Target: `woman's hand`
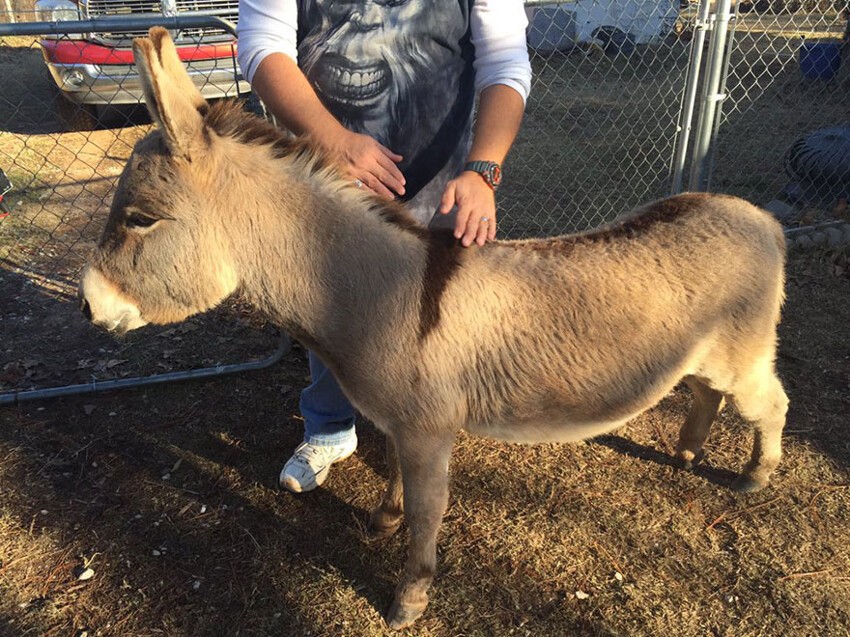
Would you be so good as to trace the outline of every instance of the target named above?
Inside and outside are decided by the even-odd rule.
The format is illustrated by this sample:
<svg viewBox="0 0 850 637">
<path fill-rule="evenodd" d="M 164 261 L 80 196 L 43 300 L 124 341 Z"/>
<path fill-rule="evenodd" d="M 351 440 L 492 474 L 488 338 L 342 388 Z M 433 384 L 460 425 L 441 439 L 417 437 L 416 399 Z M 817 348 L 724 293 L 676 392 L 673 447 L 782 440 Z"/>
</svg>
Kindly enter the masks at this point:
<svg viewBox="0 0 850 637">
<path fill-rule="evenodd" d="M 334 157 L 345 174 L 353 181 L 390 200 L 405 193 L 405 179 L 397 165 L 403 158 L 388 149 L 370 136 L 353 132 L 345 128 L 322 104 L 308 80 L 292 58 L 283 53 L 274 53 L 264 58 L 255 72 L 253 86 L 268 108 L 285 128 L 297 135 L 309 135 L 317 144 Z"/>
<path fill-rule="evenodd" d="M 487 241 L 495 239 L 497 227 L 495 193 L 479 174 L 467 170 L 448 183 L 444 192 L 439 210 L 440 214 L 447 214 L 457 205 L 457 216 L 455 225 L 454 236 L 459 239 L 464 247 L 469 247 L 473 242 L 482 247 Z"/>
<path fill-rule="evenodd" d="M 405 179 L 397 165 L 403 157 L 393 152 L 368 135 L 353 132 L 341 127 L 335 131 L 316 137 L 319 144 L 337 158 L 342 169 L 352 180 L 382 197 L 390 200 L 405 193 Z"/>
</svg>

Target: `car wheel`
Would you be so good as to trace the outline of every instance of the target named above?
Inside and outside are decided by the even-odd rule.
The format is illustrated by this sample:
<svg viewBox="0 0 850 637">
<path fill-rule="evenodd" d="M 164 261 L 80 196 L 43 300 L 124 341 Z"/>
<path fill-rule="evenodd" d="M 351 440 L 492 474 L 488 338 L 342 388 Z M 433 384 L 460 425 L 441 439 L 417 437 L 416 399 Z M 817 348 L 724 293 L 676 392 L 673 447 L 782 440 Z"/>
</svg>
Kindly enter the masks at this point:
<svg viewBox="0 0 850 637">
<path fill-rule="evenodd" d="M 98 115 L 96 106 L 88 104 L 80 104 L 72 101 L 60 93 L 54 101 L 57 113 L 61 119 L 63 127 L 66 132 L 78 132 L 95 130 L 98 126 Z"/>
</svg>

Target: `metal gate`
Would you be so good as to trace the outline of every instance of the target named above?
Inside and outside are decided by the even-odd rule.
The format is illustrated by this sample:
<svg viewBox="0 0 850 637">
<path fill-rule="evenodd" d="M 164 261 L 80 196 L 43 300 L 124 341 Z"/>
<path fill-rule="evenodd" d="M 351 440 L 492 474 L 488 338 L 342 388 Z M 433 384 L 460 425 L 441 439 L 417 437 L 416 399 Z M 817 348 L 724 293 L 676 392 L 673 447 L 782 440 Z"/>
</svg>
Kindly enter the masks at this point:
<svg viewBox="0 0 850 637">
<path fill-rule="evenodd" d="M 693 5 L 673 0 L 575 0 L 571 2 L 526 1 L 534 79 L 523 128 L 505 167 L 505 184 L 500 191 L 500 234 L 513 239 L 590 229 L 654 198 L 685 189 L 708 189 L 740 195 L 785 215 L 789 226 L 840 220 L 846 206 L 840 149 L 842 127 L 847 125 L 848 64 L 841 64 L 848 20 L 842 5 L 812 0 L 717 1 Z M 150 126 L 133 87 L 134 67 L 126 55 L 126 39 L 157 22 L 172 30 L 196 61 L 189 64 L 206 95 L 249 98 L 233 55 L 232 25 L 216 17 L 105 18 L 101 16 L 52 14 L 49 22 L 33 23 L 34 14 L 10 0 L 0 32 L 0 167 L 14 184 L 5 200 L 12 212 L 0 219 L 0 353 L 0 403 L 70 391 L 67 386 L 116 387 L 158 374 L 153 381 L 233 370 L 272 364 L 282 353 L 266 356 L 275 343 L 275 331 L 238 305 L 190 323 L 118 342 L 93 331 L 78 318 L 74 294 L 79 271 L 100 231 L 123 161 Z M 93 83 L 92 76 L 112 64 L 113 83 Z M 75 60 L 73 54 L 102 56 Z"/>
</svg>

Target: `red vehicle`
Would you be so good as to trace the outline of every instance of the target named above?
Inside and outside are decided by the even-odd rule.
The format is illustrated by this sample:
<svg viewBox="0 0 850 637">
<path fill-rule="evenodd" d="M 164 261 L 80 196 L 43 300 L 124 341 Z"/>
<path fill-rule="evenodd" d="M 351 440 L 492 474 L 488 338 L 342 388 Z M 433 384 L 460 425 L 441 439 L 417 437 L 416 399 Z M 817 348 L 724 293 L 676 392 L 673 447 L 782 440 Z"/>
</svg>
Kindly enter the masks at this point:
<svg viewBox="0 0 850 637">
<path fill-rule="evenodd" d="M 5 195 L 12 189 L 12 185 L 10 181 L 3 171 L 4 170 L 0 169 L 0 222 L 11 213 L 11 211 L 7 203 L 4 199 Z"/>
<path fill-rule="evenodd" d="M 45 61 L 59 89 L 71 106 L 95 116 L 106 106 L 137 104 L 143 99 L 142 90 L 133 62 L 132 39 L 144 34 L 140 32 L 103 32 L 57 37 L 46 37 L 40 41 Z M 172 33 L 181 59 L 201 92 L 208 99 L 236 96 L 249 93 L 250 89 L 236 63 L 236 42 L 234 37 L 222 29 L 206 28 L 182 30 Z M 163 16 L 216 16 L 235 24 L 238 18 L 238 0 L 37 0 L 36 7 L 40 20 L 52 22 L 67 20 L 86 20 L 109 16 L 128 18 Z"/>
</svg>

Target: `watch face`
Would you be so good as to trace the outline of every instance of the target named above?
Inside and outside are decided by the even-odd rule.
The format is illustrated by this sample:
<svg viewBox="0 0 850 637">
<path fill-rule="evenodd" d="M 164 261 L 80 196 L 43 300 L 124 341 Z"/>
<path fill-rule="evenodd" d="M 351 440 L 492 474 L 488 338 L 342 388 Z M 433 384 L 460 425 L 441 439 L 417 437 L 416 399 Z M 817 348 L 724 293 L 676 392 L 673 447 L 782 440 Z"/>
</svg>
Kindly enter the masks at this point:
<svg viewBox="0 0 850 637">
<path fill-rule="evenodd" d="M 493 186 L 497 186 L 501 184 L 502 180 L 502 172 L 500 167 L 498 164 L 492 163 L 489 169 L 489 173 L 490 181 Z"/>
</svg>

